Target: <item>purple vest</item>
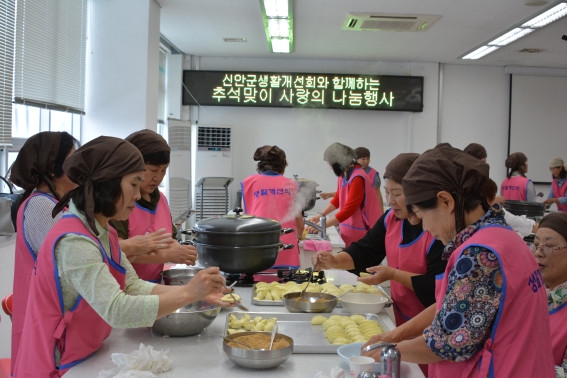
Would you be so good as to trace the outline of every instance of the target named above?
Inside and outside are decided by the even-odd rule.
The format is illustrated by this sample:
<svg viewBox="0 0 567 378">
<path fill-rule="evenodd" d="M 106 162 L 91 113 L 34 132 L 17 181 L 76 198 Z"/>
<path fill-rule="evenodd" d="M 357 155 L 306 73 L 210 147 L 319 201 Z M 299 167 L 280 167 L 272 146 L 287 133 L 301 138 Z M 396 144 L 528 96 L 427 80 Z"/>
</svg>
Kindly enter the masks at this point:
<svg viewBox="0 0 567 378">
<path fill-rule="evenodd" d="M 299 188 L 299 183 L 295 180 L 290 179 L 281 175 L 255 174 L 244 179 L 241 183 L 243 205 L 245 213 L 256 216 L 265 218 L 274 219 L 280 222 L 282 228 L 291 228 L 295 229 L 295 219 L 301 210 L 294 205 Z M 291 232 L 280 237 L 280 241 L 285 244 L 291 244 L 295 246 L 294 248 L 280 251 L 273 267 L 297 268 L 300 266 L 299 251 L 297 239 L 297 232 Z"/>
<path fill-rule="evenodd" d="M 99 240 L 93 235 L 80 219 L 73 215 L 66 215 L 57 222 L 48 234 L 40 250 L 30 284 L 30 294 L 19 351 L 14 369 L 14 377 L 60 377 L 70 368 L 79 363 L 101 347 L 102 343 L 110 334 L 111 328 L 81 296 L 70 310 L 65 312 L 63 306 L 63 297 L 59 280 L 55 278 L 59 276 L 55 260 L 55 246 L 62 237 L 70 233 L 86 236 L 93 240 L 99 247 L 101 258 L 122 289 L 125 285 L 125 270 L 120 264 L 121 252 L 116 231 L 110 226 L 109 230 L 110 244 L 112 258 L 110 259 Z M 59 366 L 56 365 L 55 354 L 58 350 L 61 357 Z"/>
<path fill-rule="evenodd" d="M 547 297 L 542 277 L 532 253 L 523 240 L 513 231 L 498 225 L 486 226 L 475 233 L 462 245 L 454 251 L 449 259 L 444 276 L 436 287 L 437 310 L 441 309 L 448 284 L 449 274 L 460 258 L 463 250 L 471 246 L 481 246 L 489 249 L 495 253 L 499 261 L 502 273 L 502 300 L 488 339 L 483 348 L 469 359 L 463 362 L 443 361 L 429 365 L 429 378 L 464 377 L 533 377 L 550 378 L 555 377 L 551 346 L 551 341 L 547 311 Z"/>
<path fill-rule="evenodd" d="M 560 187 L 557 183 L 557 179 L 553 179 L 552 182 L 552 189 L 554 197 L 555 198 L 565 197 L 567 193 L 567 182 L 563 182 L 565 183 Z M 567 212 L 567 204 L 557 204 L 557 207 L 559 211 L 563 212 Z"/>
<path fill-rule="evenodd" d="M 392 210 L 387 215 L 384 220 L 386 231 L 385 238 L 386 254 L 388 266 L 407 272 L 419 274 L 425 274 L 427 271 L 427 255 L 432 244 L 434 243 L 435 239 L 429 232 L 422 232 L 420 236 L 409 244 L 402 244 L 404 221 L 396 218 Z M 395 281 L 391 280 L 390 283 L 391 295 L 394 302 L 394 311 L 396 326 L 401 325 L 421 312 L 425 307 L 418 298 L 414 291 Z"/>
<path fill-rule="evenodd" d="M 30 199 L 37 196 L 44 196 L 52 200 L 54 205 L 58 202 L 54 197 L 42 192 L 37 191 L 33 193 L 23 202 L 18 210 L 17 219 L 17 229 L 19 230 L 16 235 L 13 293 L 12 327 L 11 350 L 11 362 L 13 371 L 20 342 L 25 317 L 30 286 L 30 280 L 36 259 L 36 255 L 25 238 L 24 217 L 24 212 L 29 203 Z"/>
<path fill-rule="evenodd" d="M 369 229 L 373 227 L 376 222 L 381 216 L 382 212 L 379 206 L 377 197 L 367 174 L 358 166 L 353 171 L 348 181 L 344 180 L 343 176 L 339 177 L 338 191 L 340 204 L 345 204 L 348 199 L 349 188 L 355 177 L 362 177 L 364 181 L 364 198 L 362 203 L 349 218 L 340 223 L 340 235 L 344 242 L 346 247 L 363 237 Z"/>
<path fill-rule="evenodd" d="M 134 208 L 128 219 L 128 233 L 129 237 L 153 232 L 163 228 L 171 235 L 173 231 L 171 215 L 165 195 L 160 192 L 160 198 L 154 211 L 148 209 L 141 206 L 137 203 Z M 162 278 L 161 275 L 165 264 L 139 264 L 133 263 L 132 265 L 140 278 L 150 282 L 160 283 Z"/>
</svg>

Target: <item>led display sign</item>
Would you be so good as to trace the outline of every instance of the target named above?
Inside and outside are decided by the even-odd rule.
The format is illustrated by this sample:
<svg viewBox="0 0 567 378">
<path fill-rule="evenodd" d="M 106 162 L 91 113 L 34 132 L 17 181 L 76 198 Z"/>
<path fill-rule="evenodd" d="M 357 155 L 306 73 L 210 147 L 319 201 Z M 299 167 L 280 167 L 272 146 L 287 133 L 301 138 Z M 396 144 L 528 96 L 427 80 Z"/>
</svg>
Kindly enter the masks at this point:
<svg viewBox="0 0 567 378">
<path fill-rule="evenodd" d="M 182 105 L 218 106 L 275 107 L 332 109 L 350 109 L 423 112 L 423 77 L 409 76 L 395 76 L 340 74 L 292 73 L 204 71 L 184 70 L 183 75 L 183 87 Z"/>
</svg>

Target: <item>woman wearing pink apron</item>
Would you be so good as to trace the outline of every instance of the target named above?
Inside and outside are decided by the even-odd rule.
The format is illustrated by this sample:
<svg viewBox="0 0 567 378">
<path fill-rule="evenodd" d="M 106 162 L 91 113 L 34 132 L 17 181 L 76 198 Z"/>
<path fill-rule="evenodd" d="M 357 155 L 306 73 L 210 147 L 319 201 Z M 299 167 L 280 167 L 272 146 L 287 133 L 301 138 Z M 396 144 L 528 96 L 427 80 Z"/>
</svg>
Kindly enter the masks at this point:
<svg viewBox="0 0 567 378">
<path fill-rule="evenodd" d="M 446 245 L 443 258 L 448 260 L 446 270 L 437 288 L 437 301 L 431 323 L 420 336 L 396 340 L 403 361 L 429 364 L 429 377 L 554 377 L 545 288 L 541 275 L 532 253 L 523 240 L 506 224 L 501 210 L 488 204 L 490 178 L 488 165 L 462 151 L 445 143 L 423 153 L 410 168 L 403 180 L 403 188 L 406 201 L 421 220 L 424 228 Z M 422 320 L 430 315 L 429 308 L 413 319 Z M 376 357 L 381 351 L 376 349 L 366 353 Z M 369 343 L 374 343 L 378 338 L 373 337 Z"/>
<path fill-rule="evenodd" d="M 551 204 L 555 203 L 557 205 L 558 211 L 567 212 L 567 171 L 565 168 L 563 159 L 559 158 L 555 158 L 550 161 L 549 168 L 552 175 L 552 184 L 547 198 L 544 202 L 544 204 Z"/>
<path fill-rule="evenodd" d="M 505 164 L 508 171 L 507 177 L 501 182 L 501 195 L 506 198 L 504 199 L 511 200 L 535 202 L 536 198 L 535 188 L 533 182 L 525 175 L 528 171 L 528 160 L 525 154 L 518 152 L 513 153 L 506 159 Z"/>
<path fill-rule="evenodd" d="M 340 143 L 334 143 L 325 150 L 324 158 L 329 164 L 338 178 L 338 186 L 334 197 L 326 207 L 321 211 L 320 215 L 327 216 L 336 209 L 340 210 L 326 221 L 326 227 L 339 225 L 341 237 L 347 247 L 364 236 L 375 224 L 382 214 L 375 191 L 367 175 L 356 162 L 356 156 L 353 149 Z M 319 231 L 311 227 L 307 227 L 307 232 L 316 233 Z M 319 216 L 309 218 L 311 222 L 318 223 Z"/>
<path fill-rule="evenodd" d="M 281 243 L 294 245 L 293 249 L 280 250 L 273 268 L 298 268 L 300 265 L 298 240 L 301 236 L 303 231 L 303 220 L 301 212 L 303 208 L 300 198 L 298 197 L 299 187 L 298 181 L 283 177 L 287 164 L 285 152 L 277 146 L 264 146 L 257 149 L 252 158 L 259 163 L 256 170 L 260 173 L 246 177 L 241 183 L 242 197 L 242 205 L 245 213 L 255 216 L 278 220 L 283 228 L 291 228 L 296 231 L 280 236 Z"/>
<path fill-rule="evenodd" d="M 25 191 L 21 198 L 17 212 L 13 295 L 11 353 L 11 363 L 13 368 L 17 356 L 27 307 L 30 281 L 34 265 L 42 243 L 50 229 L 62 217 L 61 213 L 53 218 L 51 213 L 57 202 L 64 194 L 76 186 L 65 174 L 62 167 L 65 159 L 73 153 L 80 144 L 72 135 L 65 132 L 41 132 L 27 139 L 12 166 L 10 180 Z"/>
<path fill-rule="evenodd" d="M 560 372 L 565 373 L 567 369 L 567 317 L 567 257 L 565 253 L 567 249 L 567 213 L 553 212 L 542 218 L 532 246 L 532 250 L 536 259 L 546 287 L 547 297 L 547 303 L 549 315 L 554 365 Z"/>
<path fill-rule="evenodd" d="M 171 212 L 166 198 L 159 189 L 170 162 L 170 147 L 162 136 L 151 130 L 140 130 L 129 135 L 125 139 L 139 149 L 143 156 L 146 167 L 144 180 L 140 186 L 141 197 L 137 202 L 129 218 L 123 221 L 112 220 L 110 223 L 118 232 L 121 247 L 128 257 L 139 277 L 150 282 L 160 283 L 162 279 L 161 275 L 165 263 L 173 263 L 194 265 L 197 258 L 197 252 L 194 246 L 180 244 L 176 238 L 177 231 L 172 223 Z"/>
<path fill-rule="evenodd" d="M 128 217 L 140 196 L 140 184 L 144 178 L 145 166 L 141 153 L 130 143 L 118 138 L 102 136 L 88 142 L 67 159 L 63 166 L 65 174 L 79 186 L 63 196 L 53 210 L 54 216 L 69 204 L 68 210 L 49 232 L 41 248 L 30 283 L 29 306 L 24 322 L 19 352 L 14 365 L 13 376 L 18 377 L 60 377 L 71 367 L 79 363 L 98 349 L 109 335 L 112 327 L 124 328 L 149 327 L 156 320 L 190 303 L 203 299 L 220 306 L 227 306 L 220 300 L 226 282 L 218 268 L 210 268 L 200 271 L 187 285 L 173 286 L 158 285 L 139 279 L 128 260 L 120 250 L 117 233 L 108 223 L 110 218 L 122 220 Z"/>
</svg>

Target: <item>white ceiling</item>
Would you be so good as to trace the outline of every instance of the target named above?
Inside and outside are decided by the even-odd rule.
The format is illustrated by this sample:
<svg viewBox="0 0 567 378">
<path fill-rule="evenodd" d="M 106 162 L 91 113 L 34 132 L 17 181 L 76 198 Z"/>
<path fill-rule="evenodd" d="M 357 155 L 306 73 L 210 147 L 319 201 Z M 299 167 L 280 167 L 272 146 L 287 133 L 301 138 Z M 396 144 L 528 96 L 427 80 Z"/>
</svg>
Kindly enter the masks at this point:
<svg viewBox="0 0 567 378">
<path fill-rule="evenodd" d="M 526 0 L 302 0 L 294 0 L 294 34 L 295 46 L 293 54 L 271 54 L 269 50 L 264 29 L 259 0 L 157 0 L 161 6 L 160 33 L 183 53 L 198 56 L 303 59 L 333 59 L 417 62 L 435 62 L 457 64 L 474 64 L 508 66 L 525 66 L 567 68 L 567 41 L 562 40 L 562 35 L 567 34 L 567 17 L 554 23 L 479 60 L 465 61 L 458 59 L 462 55 L 516 25 L 530 18 L 534 14 L 559 2 L 550 0 L 546 6 L 525 6 Z M 425 32 L 345 31 L 343 27 L 349 13 L 419 14 L 440 15 L 440 19 Z M 246 43 L 226 43 L 223 38 L 246 38 Z M 519 53 L 523 49 L 542 49 L 541 53 Z"/>
</svg>

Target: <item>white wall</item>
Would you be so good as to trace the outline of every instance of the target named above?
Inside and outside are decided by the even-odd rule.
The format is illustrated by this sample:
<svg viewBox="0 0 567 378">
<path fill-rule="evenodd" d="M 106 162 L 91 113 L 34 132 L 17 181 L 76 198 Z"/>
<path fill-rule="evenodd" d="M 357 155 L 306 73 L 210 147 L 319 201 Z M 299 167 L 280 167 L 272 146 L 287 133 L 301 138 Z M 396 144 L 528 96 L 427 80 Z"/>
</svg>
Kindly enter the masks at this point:
<svg viewBox="0 0 567 378">
<path fill-rule="evenodd" d="M 236 183 L 255 171 L 255 163 L 252 156 L 256 148 L 265 144 L 276 144 L 286 151 L 289 165 L 285 173 L 289 178 L 294 174 L 317 181 L 321 191 L 333 191 L 337 179 L 322 158 L 326 147 L 334 142 L 341 142 L 352 147 L 365 146 L 371 150 L 371 165 L 381 173 L 388 162 L 400 152 L 421 152 L 433 147 L 439 142 L 448 142 L 461 149 L 471 142 L 482 143 L 487 149 L 493 178 L 498 184 L 504 177 L 503 162 L 506 156 L 508 128 L 508 80 L 502 68 L 460 65 L 448 66 L 431 63 L 414 63 L 351 61 L 304 61 L 215 58 L 209 57 L 192 57 L 185 60 L 185 69 L 198 67 L 203 70 L 237 70 L 286 71 L 332 73 L 365 73 L 391 75 L 407 75 L 424 76 L 424 111 L 419 113 L 353 110 L 330 110 L 224 107 L 184 107 L 183 117 L 203 125 L 214 124 L 231 125 L 233 129 L 234 161 L 233 169 Z M 328 201 L 318 200 L 315 209 L 320 211 Z M 239 190 L 238 186 L 232 185 L 232 191 Z"/>
<path fill-rule="evenodd" d="M 491 177 L 500 187 L 500 182 L 506 177 L 506 171 L 504 163 L 507 156 L 508 137 L 509 75 L 504 75 L 504 67 L 475 66 L 467 65 L 442 65 L 441 107 L 440 122 L 440 142 L 448 142 L 458 148 L 463 148 L 470 142 L 481 143 L 487 150 L 488 157 L 487 161 L 491 168 Z"/>
<path fill-rule="evenodd" d="M 157 123 L 159 46 L 159 5 L 153 0 L 97 0 L 89 2 L 89 13 L 90 33 L 88 37 L 86 73 L 86 114 L 83 120 L 82 135 L 82 143 L 91 140 L 101 135 L 124 137 L 135 131 L 146 128 L 156 130 Z"/>
</svg>

